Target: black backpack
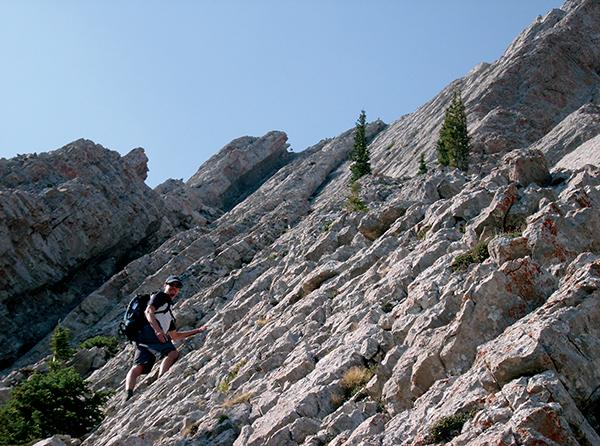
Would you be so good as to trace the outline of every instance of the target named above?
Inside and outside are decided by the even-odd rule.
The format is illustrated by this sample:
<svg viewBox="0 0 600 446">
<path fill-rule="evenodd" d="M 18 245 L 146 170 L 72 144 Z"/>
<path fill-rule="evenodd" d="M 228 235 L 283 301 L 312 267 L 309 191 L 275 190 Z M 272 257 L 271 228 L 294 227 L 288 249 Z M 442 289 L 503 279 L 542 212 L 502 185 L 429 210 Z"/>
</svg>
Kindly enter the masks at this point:
<svg viewBox="0 0 600 446">
<path fill-rule="evenodd" d="M 144 313 L 151 297 L 151 294 L 138 294 L 131 299 L 128 305 L 122 321 L 119 326 L 119 332 L 131 341 L 135 341 L 136 337 L 141 331 L 143 327 L 147 322 L 146 317 Z M 166 310 L 158 312 L 157 310 L 156 314 L 169 312 L 171 314 L 172 322 L 175 325 L 175 318 L 171 310 L 171 304 L 169 303 Z"/>
<path fill-rule="evenodd" d="M 145 311 L 151 296 L 150 294 L 138 294 L 132 298 L 128 305 L 122 321 L 119 327 L 119 332 L 129 339 L 130 341 L 134 341 L 136 336 L 141 332 L 142 328 L 146 322 L 144 311 Z"/>
</svg>

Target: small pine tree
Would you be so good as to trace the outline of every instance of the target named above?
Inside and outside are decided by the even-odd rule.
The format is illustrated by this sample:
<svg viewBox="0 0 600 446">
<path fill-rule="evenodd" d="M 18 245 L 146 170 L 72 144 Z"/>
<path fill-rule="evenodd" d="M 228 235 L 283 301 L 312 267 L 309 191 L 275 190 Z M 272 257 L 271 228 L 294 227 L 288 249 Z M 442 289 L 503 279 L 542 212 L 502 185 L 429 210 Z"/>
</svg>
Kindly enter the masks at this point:
<svg viewBox="0 0 600 446">
<path fill-rule="evenodd" d="M 28 380 L 23 382 L 16 387 L 7 403 L 0 407 L 0 446 L 4 446 L 28 443 L 35 439 L 48 437 L 55 434 L 66 434 L 77 437 L 81 437 L 97 425 L 103 419 L 102 406 L 108 399 L 109 394 L 105 392 L 91 392 L 83 378 L 73 368 L 60 368 L 54 367 L 46 374 L 34 373 Z"/>
<path fill-rule="evenodd" d="M 50 345 L 52 350 L 54 363 L 60 363 L 68 361 L 72 357 L 74 352 L 70 345 L 70 330 L 67 328 L 62 326 L 59 322 L 54 331 L 50 341 Z"/>
<path fill-rule="evenodd" d="M 427 173 L 428 169 L 425 160 L 423 152 L 420 156 L 418 172 L 419 176 L 420 175 Z"/>
<path fill-rule="evenodd" d="M 356 128 L 354 138 L 353 150 L 351 154 L 351 159 L 353 162 L 350 168 L 352 173 L 351 182 L 354 182 L 363 176 L 371 173 L 371 169 L 366 138 L 366 114 L 363 109 L 356 124 Z"/>
<path fill-rule="evenodd" d="M 467 126 L 467 119 L 464 105 L 459 92 L 455 92 L 450 106 L 446 109 L 444 121 L 440 130 L 437 146 L 438 161 L 440 165 L 457 168 L 463 171 L 467 171 L 469 163 L 470 141 Z"/>
<path fill-rule="evenodd" d="M 347 206 L 348 210 L 352 212 L 356 211 L 361 212 L 368 212 L 369 209 L 360 196 L 360 183 L 354 182 L 350 185 L 351 192 L 347 199 Z"/>
</svg>

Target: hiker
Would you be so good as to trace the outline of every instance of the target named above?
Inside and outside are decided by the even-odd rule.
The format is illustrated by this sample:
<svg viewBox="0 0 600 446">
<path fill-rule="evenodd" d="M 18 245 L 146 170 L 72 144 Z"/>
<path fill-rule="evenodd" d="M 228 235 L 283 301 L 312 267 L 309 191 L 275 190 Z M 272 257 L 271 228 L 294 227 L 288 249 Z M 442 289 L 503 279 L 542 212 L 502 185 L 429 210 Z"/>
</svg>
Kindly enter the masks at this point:
<svg viewBox="0 0 600 446">
<path fill-rule="evenodd" d="M 174 320 L 170 307 L 182 287 L 182 280 L 177 276 L 169 276 L 165 281 L 163 290 L 152 295 L 144 312 L 145 320 L 140 333 L 135 337 L 136 349 L 134 360 L 134 366 L 129 370 L 125 382 L 125 401 L 132 397 L 136 382 L 139 376 L 150 372 L 156 360 L 156 356 L 160 355 L 162 359 L 159 372 L 159 377 L 165 374 L 179 357 L 179 353 L 173 342 L 192 336 L 206 330 L 206 326 L 187 331 L 176 331 Z"/>
</svg>

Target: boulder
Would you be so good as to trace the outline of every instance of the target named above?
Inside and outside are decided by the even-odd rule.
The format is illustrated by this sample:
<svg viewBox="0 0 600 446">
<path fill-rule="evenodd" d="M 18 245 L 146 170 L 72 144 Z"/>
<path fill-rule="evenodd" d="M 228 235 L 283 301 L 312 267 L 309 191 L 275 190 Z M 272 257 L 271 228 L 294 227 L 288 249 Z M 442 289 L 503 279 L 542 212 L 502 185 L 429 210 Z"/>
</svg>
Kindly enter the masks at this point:
<svg viewBox="0 0 600 446">
<path fill-rule="evenodd" d="M 509 179 L 524 187 L 532 183 L 542 186 L 546 185 L 550 179 L 550 174 L 547 162 L 542 152 L 537 150 L 516 150 L 505 155 L 502 160 L 502 164 L 506 166 Z"/>
</svg>

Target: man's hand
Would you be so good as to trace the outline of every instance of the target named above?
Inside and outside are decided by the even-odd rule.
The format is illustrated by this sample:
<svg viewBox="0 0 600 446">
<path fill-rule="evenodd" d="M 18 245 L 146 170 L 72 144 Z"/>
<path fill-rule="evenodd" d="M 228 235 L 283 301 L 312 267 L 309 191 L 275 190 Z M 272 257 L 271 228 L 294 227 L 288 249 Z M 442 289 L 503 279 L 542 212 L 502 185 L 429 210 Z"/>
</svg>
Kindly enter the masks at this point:
<svg viewBox="0 0 600 446">
<path fill-rule="evenodd" d="M 194 330 L 194 334 L 197 334 L 207 330 L 207 327 L 206 326 L 203 326 L 199 327 Z"/>
<path fill-rule="evenodd" d="M 167 342 L 167 337 L 164 333 L 157 331 L 155 333 L 160 343 L 164 343 Z"/>
</svg>

